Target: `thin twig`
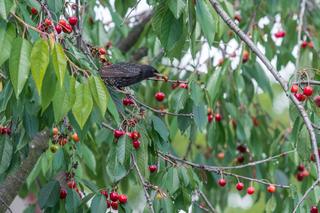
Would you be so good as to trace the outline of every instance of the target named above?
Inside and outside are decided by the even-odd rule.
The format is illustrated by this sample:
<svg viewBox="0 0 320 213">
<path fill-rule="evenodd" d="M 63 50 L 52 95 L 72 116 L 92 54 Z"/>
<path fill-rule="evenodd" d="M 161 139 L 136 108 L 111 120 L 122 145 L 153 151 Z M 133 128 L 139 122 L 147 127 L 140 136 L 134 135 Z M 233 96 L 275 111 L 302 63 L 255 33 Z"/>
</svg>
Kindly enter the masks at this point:
<svg viewBox="0 0 320 213">
<path fill-rule="evenodd" d="M 20 18 L 20 17 L 13 13 L 10 14 L 21 23 L 28 29 L 30 28 L 31 29 L 34 31 L 35 31 L 41 34 L 45 34 L 48 35 L 48 33 L 42 31 L 33 26 L 30 25 L 25 22 L 24 21 L 24 20 Z"/>
<path fill-rule="evenodd" d="M 295 84 L 304 84 L 311 85 L 315 85 L 319 86 L 320 85 L 320 81 L 314 80 L 303 80 L 301 81 L 296 81 L 292 83 Z"/>
<path fill-rule="evenodd" d="M 296 61 L 296 67 L 294 75 L 295 82 L 297 79 L 299 67 L 299 64 L 301 48 L 301 38 L 303 23 L 305 8 L 306 4 L 306 0 L 301 0 L 300 12 L 298 22 L 298 34 L 297 39 L 298 39 L 297 43 L 298 45 Z"/>
<path fill-rule="evenodd" d="M 244 176 L 228 172 L 222 171 L 224 170 L 223 167 L 208 166 L 208 165 L 194 163 L 186 160 L 181 159 L 170 154 L 163 154 L 162 152 L 158 151 L 158 154 L 162 155 L 164 157 L 163 159 L 169 158 L 174 161 L 180 162 L 180 163 L 188 165 L 192 167 L 211 172 L 213 172 L 220 175 L 222 174 L 228 176 L 236 177 L 238 180 L 238 178 L 247 180 L 259 183 L 266 185 L 270 185 L 270 182 L 254 178 Z M 281 188 L 290 188 L 289 186 L 280 184 L 272 184 L 274 185 Z"/>
<path fill-rule="evenodd" d="M 319 182 L 319 179 L 317 179 L 312 185 L 305 193 L 299 201 L 295 207 L 293 211 L 293 213 L 297 212 L 297 211 L 299 207 L 306 198 L 310 192 L 314 189 Z"/>
<path fill-rule="evenodd" d="M 156 78 L 150 78 L 147 80 L 160 81 L 168 82 L 175 83 L 184 83 L 188 84 L 188 81 L 184 80 L 176 80 L 170 79 Z"/>
<path fill-rule="evenodd" d="M 208 206 L 210 210 L 210 212 L 214 212 L 213 213 L 217 212 L 213 207 L 211 203 L 210 203 L 208 199 L 203 192 L 199 189 L 197 190 L 198 192 L 204 200 Z"/>
<path fill-rule="evenodd" d="M 262 53 L 252 40 L 240 29 L 222 8 L 220 4 L 217 0 L 210 0 L 210 3 L 217 13 L 224 21 L 229 27 L 232 30 L 239 36 L 241 40 L 245 42 L 248 46 L 257 56 L 270 72 L 273 76 L 278 82 L 286 94 L 297 108 L 300 114 L 303 119 L 308 131 L 310 138 L 314 155 L 315 155 L 316 161 L 317 175 L 317 179 L 320 179 L 320 161 L 318 151 L 318 147 L 315 132 L 309 117 L 306 111 L 301 103 L 288 91 L 288 87 L 285 81 L 279 73 L 273 66 L 266 56 Z"/>
<path fill-rule="evenodd" d="M 9 206 L 9 205 L 6 204 L 4 200 L 0 197 L 0 200 L 10 213 L 14 213 L 13 212 Z"/>
<path fill-rule="evenodd" d="M 125 18 L 124 19 L 122 23 L 120 24 L 122 25 L 128 20 L 131 14 L 136 8 L 141 1 L 142 0 L 138 0 L 131 10 L 129 12 Z"/>
<path fill-rule="evenodd" d="M 151 198 L 147 190 L 146 183 L 143 176 L 142 175 L 139 169 L 135 159 L 134 154 L 131 154 L 131 159 L 132 157 L 133 164 L 138 174 L 140 181 L 143 186 L 143 188 L 146 199 L 147 202 L 151 212 L 154 213 L 155 213 L 152 202 Z"/>
</svg>

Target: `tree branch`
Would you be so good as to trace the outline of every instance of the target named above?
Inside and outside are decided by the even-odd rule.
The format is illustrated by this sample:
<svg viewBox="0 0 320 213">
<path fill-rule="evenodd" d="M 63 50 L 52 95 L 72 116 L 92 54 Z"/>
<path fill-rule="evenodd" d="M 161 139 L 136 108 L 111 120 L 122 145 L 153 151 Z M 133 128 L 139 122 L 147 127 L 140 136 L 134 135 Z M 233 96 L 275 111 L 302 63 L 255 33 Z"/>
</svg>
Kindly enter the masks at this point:
<svg viewBox="0 0 320 213">
<path fill-rule="evenodd" d="M 306 198 L 310 192 L 314 189 L 319 182 L 319 179 L 317 179 L 312 185 L 305 193 L 299 201 L 295 207 L 293 211 L 293 213 L 297 212 L 297 211 L 299 207 Z"/>
<path fill-rule="evenodd" d="M 153 12 L 152 11 L 148 11 L 147 13 L 140 23 L 133 27 L 131 31 L 129 33 L 127 37 L 121 40 L 120 41 L 116 46 L 124 53 L 130 50 L 138 40 L 139 39 L 141 34 L 143 31 L 145 26 L 150 20 L 153 14 Z"/>
<path fill-rule="evenodd" d="M 28 157 L 24 159 L 19 168 L 13 173 L 8 175 L 4 181 L 0 186 L 0 198 L 3 200 L 0 204 L 0 212 L 5 212 L 7 208 L 12 202 L 18 193 L 20 189 L 25 182 L 27 178 L 40 156 L 48 147 L 49 134 L 49 130 L 45 129 L 34 137 L 29 146 L 29 150 Z"/>
<path fill-rule="evenodd" d="M 200 195 L 204 200 L 208 206 L 210 210 L 210 212 L 214 212 L 213 213 L 217 212 L 213 207 L 211 203 L 210 203 L 208 199 L 203 192 L 199 189 L 197 190 Z"/>
<path fill-rule="evenodd" d="M 278 82 L 286 94 L 297 108 L 300 114 L 303 119 L 308 131 L 310 138 L 314 155 L 315 155 L 316 161 L 317 175 L 317 179 L 320 179 L 320 162 L 319 158 L 317 142 L 315 133 L 311 122 L 306 111 L 301 103 L 288 91 L 288 87 L 285 81 L 273 66 L 267 58 L 258 48 L 250 38 L 239 28 L 222 8 L 217 0 L 210 0 L 210 3 L 217 13 L 224 21 L 229 27 L 232 30 L 239 36 L 241 40 L 245 42 L 248 46 L 257 56 L 262 62 Z"/>
<path fill-rule="evenodd" d="M 146 183 L 143 176 L 142 175 L 139 169 L 135 159 L 134 154 L 131 154 L 131 159 L 132 157 L 133 164 L 136 170 L 141 183 L 143 187 L 144 192 L 148 205 L 150 209 L 151 213 L 155 213 L 152 202 L 151 198 L 147 190 Z"/>
<path fill-rule="evenodd" d="M 208 165 L 194 163 L 186 160 L 181 159 L 170 154 L 165 154 L 159 151 L 158 152 L 159 156 L 163 158 L 166 161 L 170 162 L 168 159 L 171 159 L 171 161 L 180 162 L 180 163 L 188 165 L 194 168 L 197 168 L 205 171 L 212 172 L 213 172 L 220 175 L 222 174 L 228 176 L 236 177 L 238 179 L 243 179 L 255 182 L 266 185 L 270 185 L 270 182 L 254 178 L 244 176 L 228 172 L 222 171 L 224 170 L 223 167 L 210 166 Z M 290 188 L 289 186 L 280 184 L 272 184 L 274 185 L 281 188 Z"/>
</svg>

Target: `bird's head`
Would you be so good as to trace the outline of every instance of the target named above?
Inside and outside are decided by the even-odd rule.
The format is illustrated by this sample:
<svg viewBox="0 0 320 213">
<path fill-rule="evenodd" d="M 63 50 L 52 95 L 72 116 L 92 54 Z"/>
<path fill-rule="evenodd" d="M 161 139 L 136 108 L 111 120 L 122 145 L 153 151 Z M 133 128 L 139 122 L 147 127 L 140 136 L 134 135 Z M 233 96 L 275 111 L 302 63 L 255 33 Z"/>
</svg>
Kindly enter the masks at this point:
<svg viewBox="0 0 320 213">
<path fill-rule="evenodd" d="M 149 65 L 144 65 L 142 70 L 142 74 L 144 78 L 148 78 L 153 77 L 161 75 L 160 74 L 155 68 Z"/>
</svg>

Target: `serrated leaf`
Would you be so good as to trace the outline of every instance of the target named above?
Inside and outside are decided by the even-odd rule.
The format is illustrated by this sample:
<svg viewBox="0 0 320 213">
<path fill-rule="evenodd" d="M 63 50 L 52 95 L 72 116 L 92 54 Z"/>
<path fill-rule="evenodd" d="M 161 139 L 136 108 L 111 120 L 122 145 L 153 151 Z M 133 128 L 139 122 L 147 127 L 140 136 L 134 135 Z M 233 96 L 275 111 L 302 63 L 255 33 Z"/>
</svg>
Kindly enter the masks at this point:
<svg viewBox="0 0 320 213">
<path fill-rule="evenodd" d="M 82 144 L 81 147 L 82 156 L 85 163 L 94 174 L 96 173 L 96 161 L 94 155 L 90 149 L 84 144 Z"/>
<path fill-rule="evenodd" d="M 172 167 L 168 170 L 165 180 L 166 180 L 166 184 L 165 184 L 167 189 L 170 193 L 171 194 L 175 193 L 179 188 L 180 187 L 180 183 L 177 169 Z"/>
<path fill-rule="evenodd" d="M 53 49 L 53 51 L 52 56 L 54 69 L 56 73 L 56 75 L 60 83 L 61 88 L 63 86 L 64 78 L 66 72 L 67 62 L 66 56 L 64 52 L 63 48 L 60 44 L 56 43 Z"/>
<path fill-rule="evenodd" d="M 121 137 L 118 141 L 116 145 L 116 150 L 119 163 L 123 165 L 125 160 L 126 154 L 126 148 L 127 144 L 126 137 Z"/>
<path fill-rule="evenodd" d="M 11 142 L 8 136 L 3 137 L 2 135 L 3 139 L 0 142 L 0 174 L 3 174 L 9 167 L 11 162 L 13 151 L 13 147 Z"/>
<path fill-rule="evenodd" d="M 65 203 L 65 208 L 67 212 L 68 213 L 76 213 L 78 212 L 77 209 L 80 204 L 80 198 L 78 194 L 75 190 L 67 189 L 67 195 Z"/>
<path fill-rule="evenodd" d="M 168 5 L 171 11 L 177 20 L 180 16 L 184 9 L 186 5 L 187 4 L 183 1 L 185 0 L 169 0 L 168 3 Z"/>
<path fill-rule="evenodd" d="M 209 4 L 207 0 L 196 1 L 196 13 L 197 21 L 198 21 L 205 36 L 210 44 L 212 44 L 214 41 L 214 37 L 216 30 L 216 21 L 211 10 L 210 9 L 211 7 L 210 2 Z"/>
<path fill-rule="evenodd" d="M 15 33 L 15 29 L 8 27 L 10 28 L 7 28 L 5 23 L 1 23 L 0 21 L 0 51 L 1 49 L 0 56 L 0 66 L 8 59 L 9 59 L 11 51 L 12 46 L 12 42 L 14 39 Z"/>
<path fill-rule="evenodd" d="M 9 67 L 10 79 L 12 83 L 16 97 L 17 98 L 18 98 L 23 89 L 24 86 L 28 78 L 28 77 L 30 70 L 30 59 L 29 59 L 31 51 L 31 46 L 30 42 L 22 38 L 16 38 L 13 43 L 12 48 L 12 49 L 9 61 Z"/>
<path fill-rule="evenodd" d="M 40 40 L 36 41 L 32 49 L 31 54 L 30 60 L 31 62 L 31 69 L 32 75 L 36 85 L 36 87 L 40 96 L 41 96 L 41 90 L 43 81 L 45 74 L 46 71 L 49 64 L 49 46 L 47 41 L 42 39 L 38 39 Z"/>
<path fill-rule="evenodd" d="M 104 116 L 107 108 L 109 98 L 109 94 L 107 90 L 106 89 L 104 82 L 98 77 L 96 76 L 92 76 L 91 78 L 90 76 L 89 82 L 91 93 L 95 102 L 99 108 L 102 115 L 103 116 Z"/>
<path fill-rule="evenodd" d="M 75 79 L 72 77 L 70 77 L 68 83 L 64 87 L 60 87 L 59 83 L 56 86 L 56 90 L 55 95 L 52 101 L 53 105 L 54 115 L 55 121 L 58 122 L 70 111 L 74 103 L 75 99 Z"/>
<path fill-rule="evenodd" d="M 90 91 L 88 83 L 84 83 L 86 84 L 80 84 L 76 86 L 76 97 L 75 102 L 72 108 L 72 112 L 75 118 L 81 129 L 83 128 L 87 120 L 88 119 L 93 107 L 93 102 Z"/>
<path fill-rule="evenodd" d="M 224 76 L 225 70 L 227 70 L 223 68 L 222 70 L 215 70 L 214 72 L 209 79 L 207 85 L 207 90 L 212 103 L 214 103 L 217 97 L 221 91 L 222 80 Z"/>
<path fill-rule="evenodd" d="M 165 123 L 158 117 L 153 115 L 151 119 L 152 119 L 153 126 L 154 128 L 159 134 L 164 141 L 168 141 L 169 132 L 167 127 Z"/>
<path fill-rule="evenodd" d="M 41 100 L 42 112 L 44 112 L 50 104 L 56 92 L 57 78 L 53 69 L 53 64 L 51 63 L 49 63 L 48 69 L 45 74 L 42 85 L 41 92 Z"/>
<path fill-rule="evenodd" d="M 193 80 L 190 84 L 191 92 L 191 98 L 193 101 L 195 105 L 198 105 L 202 100 L 203 102 L 203 93 L 201 87 L 194 81 Z"/>
<path fill-rule="evenodd" d="M 206 115 L 206 111 L 205 107 L 203 103 L 198 104 L 200 105 L 194 105 L 193 108 L 193 113 L 195 122 L 201 132 L 202 131 L 205 129 L 207 122 Z"/>
<path fill-rule="evenodd" d="M 106 199 L 104 195 L 96 195 L 93 199 L 91 203 L 91 208 L 90 206 L 91 213 L 105 213 L 107 208 L 106 201 Z"/>
<path fill-rule="evenodd" d="M 11 0 L 0 0 L 0 16 L 5 20 L 7 20 L 7 16 L 8 16 L 10 12 L 14 12 L 16 5 L 15 1 Z"/>
<path fill-rule="evenodd" d="M 52 180 L 43 186 L 40 191 L 38 199 L 39 204 L 42 209 L 46 207 L 54 207 L 59 200 L 59 196 L 60 186 L 58 181 L 54 180 Z"/>
</svg>

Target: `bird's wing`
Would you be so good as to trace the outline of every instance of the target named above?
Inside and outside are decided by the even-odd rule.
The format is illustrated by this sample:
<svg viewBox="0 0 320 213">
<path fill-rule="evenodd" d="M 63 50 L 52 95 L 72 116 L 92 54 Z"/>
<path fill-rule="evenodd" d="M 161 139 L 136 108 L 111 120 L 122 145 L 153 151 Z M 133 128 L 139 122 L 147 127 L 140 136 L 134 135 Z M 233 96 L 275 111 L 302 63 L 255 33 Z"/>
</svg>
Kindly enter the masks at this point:
<svg viewBox="0 0 320 213">
<path fill-rule="evenodd" d="M 101 77 L 104 78 L 118 78 L 116 77 L 125 78 L 135 77 L 141 74 L 141 70 L 140 66 L 130 66 L 130 64 L 124 63 L 118 63 L 120 64 L 115 64 L 104 66 L 100 69 Z"/>
</svg>

